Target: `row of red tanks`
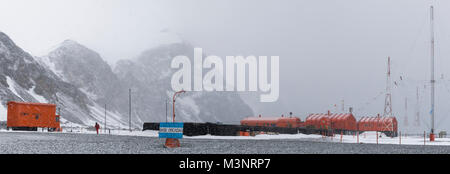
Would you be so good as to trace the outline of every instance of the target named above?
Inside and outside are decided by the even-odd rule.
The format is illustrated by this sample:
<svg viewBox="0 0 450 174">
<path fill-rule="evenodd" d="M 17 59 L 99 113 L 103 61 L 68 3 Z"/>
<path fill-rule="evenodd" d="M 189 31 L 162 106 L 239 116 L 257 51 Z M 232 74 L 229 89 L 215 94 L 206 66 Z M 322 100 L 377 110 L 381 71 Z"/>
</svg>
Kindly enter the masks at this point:
<svg viewBox="0 0 450 174">
<path fill-rule="evenodd" d="M 241 125 L 250 126 L 274 127 L 293 128 L 302 128 L 311 129 L 326 130 L 330 130 L 336 133 L 341 132 L 345 134 L 352 134 L 356 132 L 371 131 L 376 131 L 385 133 L 388 136 L 397 136 L 397 121 L 395 117 L 380 117 L 379 115 L 375 117 L 362 117 L 358 122 L 352 113 L 332 113 L 331 114 L 329 110 L 328 113 L 315 114 L 311 114 L 306 118 L 304 122 L 299 118 L 294 116 L 284 117 L 285 116 L 277 117 L 262 117 L 261 115 L 257 117 L 248 117 L 242 120 L 241 121 Z"/>
</svg>

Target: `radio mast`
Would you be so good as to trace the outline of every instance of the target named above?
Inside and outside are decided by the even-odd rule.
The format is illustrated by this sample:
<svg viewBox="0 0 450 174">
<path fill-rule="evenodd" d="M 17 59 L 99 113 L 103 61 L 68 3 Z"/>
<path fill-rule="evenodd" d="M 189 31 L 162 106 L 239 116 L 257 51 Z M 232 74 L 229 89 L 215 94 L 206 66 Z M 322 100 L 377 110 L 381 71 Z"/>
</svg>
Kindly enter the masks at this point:
<svg viewBox="0 0 450 174">
<path fill-rule="evenodd" d="M 391 92 L 391 79 L 390 62 L 390 57 L 388 57 L 388 66 L 387 73 L 386 90 L 385 103 L 383 117 L 392 117 L 392 109 Z"/>
<path fill-rule="evenodd" d="M 407 127 L 408 125 L 408 117 L 407 114 L 408 112 L 407 105 L 408 107 L 407 100 L 408 102 L 407 97 L 405 97 L 405 111 L 404 122 L 404 126 Z"/>
<path fill-rule="evenodd" d="M 434 141 L 434 132 L 435 126 L 434 128 L 435 122 L 434 124 L 435 110 L 435 77 L 434 55 L 435 40 L 434 35 L 434 10 L 432 5 L 430 8 L 430 13 L 431 41 L 431 52 L 430 50 L 431 56 L 431 81 L 430 79 L 431 87 L 431 126 L 430 141 Z"/>
<path fill-rule="evenodd" d="M 415 122 L 415 126 L 419 127 L 420 125 L 420 112 L 419 97 L 419 87 L 417 87 L 416 92 L 416 109 Z"/>
</svg>

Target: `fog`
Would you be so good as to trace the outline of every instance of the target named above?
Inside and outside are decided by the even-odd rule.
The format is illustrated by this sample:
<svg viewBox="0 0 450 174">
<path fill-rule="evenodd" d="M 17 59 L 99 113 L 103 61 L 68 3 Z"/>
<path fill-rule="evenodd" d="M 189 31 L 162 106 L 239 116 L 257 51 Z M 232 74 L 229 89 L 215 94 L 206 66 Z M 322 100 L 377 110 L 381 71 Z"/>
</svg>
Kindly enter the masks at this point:
<svg viewBox="0 0 450 174">
<path fill-rule="evenodd" d="M 436 129 L 449 129 L 450 119 L 446 118 L 450 110 L 447 106 L 450 104 L 450 71 L 448 67 L 450 63 L 450 1 L 416 0 L 291 0 L 276 1 L 264 0 L 234 0 L 222 1 L 200 0 L 95 0 L 42 0 L 38 1 L 20 0 L 0 0 L 0 30 L 6 33 L 22 48 L 34 55 L 43 55 L 56 45 L 66 39 L 73 39 L 97 51 L 112 65 L 118 60 L 132 58 L 149 48 L 162 44 L 183 40 L 203 49 L 208 54 L 223 56 L 235 55 L 280 56 L 280 96 L 278 101 L 273 103 L 259 103 L 259 96 L 254 93 L 241 95 L 252 106 L 256 114 L 268 115 L 280 115 L 292 112 L 304 119 L 308 113 L 324 113 L 328 110 L 342 112 L 341 105 L 343 99 L 346 112 L 352 106 L 357 117 L 375 115 L 383 112 L 386 77 L 386 60 L 389 55 L 392 59 L 392 98 L 394 105 L 393 111 L 401 123 L 406 113 L 404 101 L 408 98 L 408 119 L 412 126 L 416 108 L 420 109 L 422 128 L 429 128 L 430 104 L 429 98 L 430 60 L 430 5 L 435 5 L 436 67 L 437 86 L 436 91 Z M 420 107 L 416 107 L 416 86 L 419 87 Z"/>
</svg>

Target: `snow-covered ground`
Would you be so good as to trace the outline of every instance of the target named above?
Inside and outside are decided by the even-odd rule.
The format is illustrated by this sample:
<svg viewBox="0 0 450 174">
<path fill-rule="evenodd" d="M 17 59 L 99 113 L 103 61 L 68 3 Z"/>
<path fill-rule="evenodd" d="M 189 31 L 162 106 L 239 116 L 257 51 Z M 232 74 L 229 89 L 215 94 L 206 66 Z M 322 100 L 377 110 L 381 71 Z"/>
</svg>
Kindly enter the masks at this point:
<svg viewBox="0 0 450 174">
<path fill-rule="evenodd" d="M 401 136 L 390 138 L 392 137 L 388 137 L 383 134 L 378 133 L 378 143 L 381 144 L 390 144 L 413 145 L 445 145 L 449 146 L 450 144 L 450 138 L 435 138 L 435 142 L 430 142 L 428 137 L 424 138 L 423 136 L 407 136 L 403 135 L 400 137 Z M 375 144 L 377 143 L 377 139 L 376 132 L 365 132 L 359 135 L 359 143 L 366 143 Z M 358 139 L 358 136 L 348 135 L 343 135 L 342 138 L 342 142 L 345 143 L 357 143 Z M 336 142 L 341 142 L 341 135 L 336 134 L 334 137 L 330 137 L 324 138 L 329 141 Z"/>
<path fill-rule="evenodd" d="M 325 137 L 320 135 L 312 134 L 308 135 L 304 134 L 281 134 L 275 135 L 263 134 L 253 136 L 213 136 L 209 135 L 197 136 L 187 137 L 189 136 L 184 136 L 184 138 L 191 139 L 238 139 L 261 140 L 268 140 L 272 139 L 276 140 L 285 139 L 301 139 L 310 140 L 339 143 L 341 142 L 340 135 L 336 135 L 333 137 Z M 379 133 L 378 144 L 391 144 L 414 145 L 424 145 L 424 140 L 423 136 L 402 136 L 400 142 L 400 136 L 392 138 Z M 377 144 L 376 132 L 364 132 L 359 137 L 359 143 Z M 430 142 L 428 136 L 425 140 L 425 145 L 445 145 L 450 146 L 450 138 L 436 138 L 434 142 Z M 342 135 L 342 143 L 358 143 L 358 136 L 348 135 Z M 148 133 L 131 133 L 121 134 L 124 135 L 147 136 L 149 135 L 155 137 L 159 136 L 157 131 L 151 131 Z"/>
<path fill-rule="evenodd" d="M 260 134 L 255 136 L 213 136 L 209 135 L 197 136 L 184 136 L 184 139 L 189 139 L 234 140 L 284 140 L 282 139 L 291 140 L 300 140 L 320 142 L 345 143 L 358 143 L 358 136 L 348 135 L 343 135 L 341 141 L 341 135 L 337 134 L 333 137 L 325 137 L 320 135 L 312 134 L 308 135 L 304 134 L 282 134 L 274 135 L 264 134 Z M 399 145 L 401 142 L 401 145 L 424 145 L 424 136 L 402 136 L 400 141 L 400 136 L 392 138 L 379 133 L 378 144 L 395 144 Z M 98 132 L 103 135 L 107 134 L 108 135 L 133 136 L 148 137 L 158 137 L 158 131 L 147 130 L 147 131 L 134 130 L 131 132 L 125 129 L 119 130 L 118 129 L 110 130 L 106 131 L 102 129 Z M 365 132 L 359 135 L 359 143 L 364 144 L 377 144 L 376 132 Z M 87 129 L 82 127 L 66 128 L 68 127 L 64 128 L 62 133 L 79 134 L 96 134 L 96 132 L 91 129 Z M 434 142 L 430 142 L 428 136 L 425 140 L 425 145 L 439 145 L 450 146 L 450 138 L 436 138 Z M 38 132 L 45 132 L 47 131 L 39 129 Z M 0 130 L 2 132 L 11 132 L 13 131 Z"/>
<path fill-rule="evenodd" d="M 196 136 L 188 137 L 190 136 L 184 136 L 184 138 L 189 139 L 219 139 L 224 140 L 228 139 L 233 140 L 237 139 L 260 140 L 268 140 L 272 139 L 276 140 L 285 139 L 301 139 L 319 141 L 327 142 L 344 143 L 358 143 L 358 136 L 348 135 L 343 135 L 341 140 L 341 135 L 336 134 L 334 137 L 325 137 L 320 135 L 312 134 L 308 135 L 304 134 L 282 134 L 274 135 L 264 134 L 260 134 L 255 136 L 214 136 L 210 135 Z M 378 144 L 392 144 L 413 145 L 424 145 L 424 140 L 423 136 L 402 136 L 400 142 L 400 136 L 392 138 L 388 137 L 383 134 L 378 133 L 379 138 L 378 139 Z M 130 132 L 127 130 L 111 130 L 110 134 L 114 135 L 140 136 L 151 137 L 158 137 L 158 131 L 134 131 Z M 376 132 L 365 132 L 359 135 L 359 143 L 373 144 L 377 144 Z M 430 142 L 428 136 L 425 140 L 425 145 L 445 145 L 450 146 L 450 138 L 436 138 L 434 142 Z M 85 130 L 76 132 L 83 133 L 90 133 L 95 134 L 95 131 L 89 131 Z M 99 133 L 104 134 L 106 133 L 102 129 Z M 107 131 L 106 134 L 109 134 Z"/>
<path fill-rule="evenodd" d="M 130 132 L 131 131 L 123 129 L 121 130 L 116 129 L 112 130 L 108 130 L 100 129 L 99 132 L 99 134 L 105 135 L 114 135 L 131 136 L 135 136 L 154 137 L 158 137 L 158 131 L 146 131 L 134 130 Z M 62 133 L 67 133 L 80 134 L 78 133 L 87 134 L 96 134 L 96 132 L 95 130 L 91 130 L 84 128 L 77 127 L 75 128 L 65 128 Z"/>
</svg>

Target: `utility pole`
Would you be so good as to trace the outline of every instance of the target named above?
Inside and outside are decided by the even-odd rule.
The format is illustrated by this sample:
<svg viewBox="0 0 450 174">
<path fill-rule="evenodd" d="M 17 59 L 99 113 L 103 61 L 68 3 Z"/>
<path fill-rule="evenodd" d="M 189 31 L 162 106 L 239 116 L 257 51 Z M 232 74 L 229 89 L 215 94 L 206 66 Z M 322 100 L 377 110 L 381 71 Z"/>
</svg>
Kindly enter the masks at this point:
<svg viewBox="0 0 450 174">
<path fill-rule="evenodd" d="M 434 141 L 434 132 L 435 126 L 434 128 L 435 122 L 434 124 L 435 110 L 435 83 L 434 56 L 434 47 L 435 42 L 434 35 L 434 10 L 432 5 L 430 8 L 430 13 L 431 41 L 431 49 L 430 53 L 431 59 L 431 101 L 431 126 L 430 141 Z"/>
<path fill-rule="evenodd" d="M 61 123 L 61 119 L 62 115 L 61 117 L 61 111 L 59 106 L 58 108 L 58 113 L 59 117 L 58 122 Z M 63 132 L 62 131 L 61 128 L 59 131 Z"/>
<path fill-rule="evenodd" d="M 408 113 L 407 104 L 407 97 L 405 97 L 405 114 L 404 118 L 405 116 L 404 121 L 404 125 L 405 127 L 408 126 L 408 122 L 407 111 Z"/>
<path fill-rule="evenodd" d="M 131 127 L 131 87 L 129 90 L 129 131 L 132 132 Z"/>
<path fill-rule="evenodd" d="M 106 134 L 106 126 L 107 128 L 106 120 L 107 116 L 106 118 L 107 114 L 106 103 L 105 105 L 105 116 L 104 127 L 104 131 Z"/>
<path fill-rule="evenodd" d="M 342 100 L 342 112 L 345 113 L 345 109 L 344 100 Z"/>
<path fill-rule="evenodd" d="M 418 128 L 420 125 L 420 112 L 419 97 L 419 87 L 417 87 L 416 92 L 416 113 L 415 124 Z"/>
<path fill-rule="evenodd" d="M 168 115 L 167 111 L 168 107 L 167 108 L 168 103 L 167 99 L 165 99 L 166 109 L 165 107 L 166 111 L 165 109 L 166 115 L 165 116 L 166 120 L 166 124 L 168 122 L 167 117 L 167 113 Z"/>
<path fill-rule="evenodd" d="M 175 107 L 176 97 L 178 94 L 185 93 L 185 92 L 183 89 L 182 91 L 176 92 L 173 96 L 173 122 L 175 122 Z"/>
</svg>

